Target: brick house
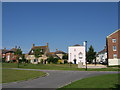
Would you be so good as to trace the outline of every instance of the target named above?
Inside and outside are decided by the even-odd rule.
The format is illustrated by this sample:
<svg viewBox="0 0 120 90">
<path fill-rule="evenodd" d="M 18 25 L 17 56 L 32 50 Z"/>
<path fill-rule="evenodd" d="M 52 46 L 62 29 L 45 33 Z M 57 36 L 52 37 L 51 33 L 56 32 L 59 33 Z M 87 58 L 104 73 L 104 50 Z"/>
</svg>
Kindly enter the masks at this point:
<svg viewBox="0 0 120 90">
<path fill-rule="evenodd" d="M 7 62 L 17 62 L 16 57 L 18 56 L 14 54 L 16 52 L 17 48 L 16 46 L 15 48 L 9 49 L 11 50 L 5 49 L 7 48 L 2 49 L 2 59 L 6 60 L 4 61 Z"/>
<path fill-rule="evenodd" d="M 107 36 L 106 40 L 107 50 L 108 56 L 107 54 L 108 60 L 108 64 L 109 66 L 114 65 L 120 65 L 120 29 Z"/>
</svg>

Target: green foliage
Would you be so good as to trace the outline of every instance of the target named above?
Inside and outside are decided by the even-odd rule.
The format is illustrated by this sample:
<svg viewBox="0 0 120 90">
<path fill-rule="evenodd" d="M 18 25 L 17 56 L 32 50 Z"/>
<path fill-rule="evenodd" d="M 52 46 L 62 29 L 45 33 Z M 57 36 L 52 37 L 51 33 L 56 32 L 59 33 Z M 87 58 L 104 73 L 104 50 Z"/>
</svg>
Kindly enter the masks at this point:
<svg viewBox="0 0 120 90">
<path fill-rule="evenodd" d="M 41 51 L 42 49 L 41 48 L 38 48 L 33 50 L 34 52 L 35 58 L 37 58 L 41 57 L 43 53 Z"/>
<path fill-rule="evenodd" d="M 21 58 L 23 59 L 20 61 L 25 62 L 26 62 L 25 55 L 26 54 L 22 54 Z"/>
<path fill-rule="evenodd" d="M 43 64 L 43 59 L 42 60 L 41 58 L 40 63 Z"/>
<path fill-rule="evenodd" d="M 69 62 L 66 60 L 64 60 L 64 64 L 67 64 Z"/>
<path fill-rule="evenodd" d="M 57 63 L 59 59 L 57 58 L 52 57 L 54 56 L 50 56 L 47 60 L 48 64 L 52 63 L 51 62 L 55 64 L 57 64 Z"/>
<path fill-rule="evenodd" d="M 21 49 L 17 49 L 14 54 L 18 56 L 21 56 L 22 54 L 22 50 Z"/>
<path fill-rule="evenodd" d="M 64 54 L 62 58 L 63 59 L 68 59 L 68 54 Z"/>
<path fill-rule="evenodd" d="M 87 53 L 87 60 L 90 64 L 96 57 L 96 52 L 94 52 L 94 47 L 93 49 L 92 44 L 89 48 L 88 52 Z"/>
<path fill-rule="evenodd" d="M 57 64 L 57 63 L 59 59 L 58 58 L 54 58 L 52 62 L 52 63 Z"/>
</svg>

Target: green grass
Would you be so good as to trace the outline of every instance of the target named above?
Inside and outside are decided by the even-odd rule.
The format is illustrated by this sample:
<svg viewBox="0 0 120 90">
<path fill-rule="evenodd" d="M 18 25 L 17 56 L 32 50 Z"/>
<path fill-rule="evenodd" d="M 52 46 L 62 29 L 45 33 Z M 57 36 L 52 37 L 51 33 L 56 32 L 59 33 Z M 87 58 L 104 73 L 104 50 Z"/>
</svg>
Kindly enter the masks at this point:
<svg viewBox="0 0 120 90">
<path fill-rule="evenodd" d="M 61 89 L 59 90 L 63 89 L 64 90 L 66 87 L 66 89 L 69 88 L 116 88 L 116 85 L 118 85 L 118 74 L 106 74 L 108 75 L 103 75 L 91 77 L 79 80 L 74 82 L 70 84 L 68 84 L 68 85 L 58 89 L 58 90 Z"/>
<path fill-rule="evenodd" d="M 51 70 L 70 70 L 81 71 L 85 71 L 85 69 L 83 68 L 77 68 L 77 65 L 76 64 L 72 64 L 70 68 L 70 65 L 68 64 L 20 64 L 20 68 L 25 68 L 29 69 L 27 68 L 32 69 L 38 69 Z M 96 68 L 92 69 L 88 69 L 88 71 L 118 71 L 118 68 L 109 67 L 107 68 L 98 68 L 94 69 Z M 4 63 L 2 64 L 3 68 L 17 68 L 17 64 L 13 63 Z"/>
<path fill-rule="evenodd" d="M 2 72 L 2 83 L 5 83 L 18 81 L 31 79 L 36 78 L 41 76 L 45 76 L 46 74 L 46 73 L 38 71 L 34 71 L 24 70 L 19 70 L 7 69 L 3 69 Z M 1 83 L 1 82 L 0 81 L 0 83 Z"/>
</svg>

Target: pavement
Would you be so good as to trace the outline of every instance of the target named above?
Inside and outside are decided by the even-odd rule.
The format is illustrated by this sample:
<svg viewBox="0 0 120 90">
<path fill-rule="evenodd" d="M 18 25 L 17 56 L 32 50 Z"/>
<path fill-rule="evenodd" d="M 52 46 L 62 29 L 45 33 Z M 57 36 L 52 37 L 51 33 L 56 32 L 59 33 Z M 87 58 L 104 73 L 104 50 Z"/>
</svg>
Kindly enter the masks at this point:
<svg viewBox="0 0 120 90">
<path fill-rule="evenodd" d="M 40 77 L 35 79 L 24 81 L 18 82 L 14 82 L 2 84 L 2 88 L 59 88 L 77 80 L 78 80 L 89 77 L 94 76 L 106 74 L 108 74 L 119 73 L 116 71 L 71 71 L 55 70 L 46 70 L 30 69 L 19 69 L 20 70 L 29 70 L 38 71 L 42 71 L 47 73 L 47 76 L 44 77 Z M 14 69 L 18 69 L 18 68 L 12 68 Z"/>
</svg>

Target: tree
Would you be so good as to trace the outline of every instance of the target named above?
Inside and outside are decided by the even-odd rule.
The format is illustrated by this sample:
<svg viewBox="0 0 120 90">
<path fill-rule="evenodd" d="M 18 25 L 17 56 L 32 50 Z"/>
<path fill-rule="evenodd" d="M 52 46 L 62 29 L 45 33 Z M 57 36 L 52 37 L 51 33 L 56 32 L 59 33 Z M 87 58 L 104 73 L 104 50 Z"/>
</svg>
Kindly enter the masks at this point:
<svg viewBox="0 0 120 90">
<path fill-rule="evenodd" d="M 39 60 L 37 59 L 42 56 L 43 53 L 41 48 L 38 48 L 33 50 L 34 52 L 35 59 Z"/>
<path fill-rule="evenodd" d="M 68 59 L 68 54 L 64 54 L 62 58 L 63 59 Z"/>
<path fill-rule="evenodd" d="M 17 49 L 16 50 L 14 54 L 16 55 L 16 58 L 18 62 L 18 69 L 19 67 L 19 59 L 22 54 L 22 50 L 19 48 Z"/>
<path fill-rule="evenodd" d="M 22 57 L 22 62 L 26 62 L 25 55 L 26 54 L 22 54 L 21 59 Z"/>
<path fill-rule="evenodd" d="M 89 63 L 93 63 L 92 62 L 96 57 L 96 52 L 94 52 L 94 47 L 93 49 L 92 44 L 89 48 L 89 49 L 87 53 L 87 60 Z"/>
<path fill-rule="evenodd" d="M 51 56 L 48 58 L 47 59 L 48 64 L 50 64 L 50 61 L 51 63 L 54 59 L 53 56 Z"/>
</svg>

